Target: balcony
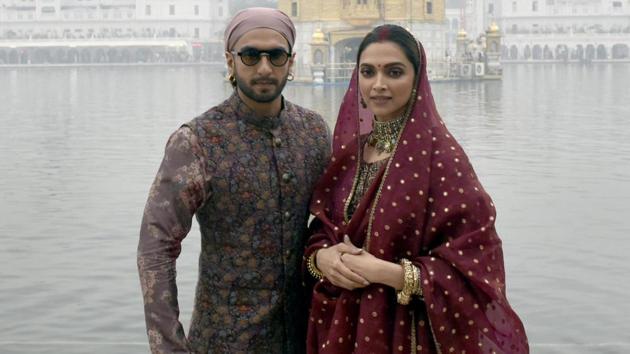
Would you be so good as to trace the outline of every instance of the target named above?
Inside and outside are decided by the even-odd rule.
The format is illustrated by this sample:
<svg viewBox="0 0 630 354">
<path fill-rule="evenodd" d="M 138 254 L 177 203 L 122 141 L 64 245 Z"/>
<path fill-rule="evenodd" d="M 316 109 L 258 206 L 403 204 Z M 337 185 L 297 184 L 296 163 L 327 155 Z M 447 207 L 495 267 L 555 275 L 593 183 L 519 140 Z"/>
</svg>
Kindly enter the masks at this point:
<svg viewBox="0 0 630 354">
<path fill-rule="evenodd" d="M 367 27 L 382 18 L 380 6 L 381 0 L 345 0 L 341 2 L 342 9 L 341 14 L 341 19 L 355 27 Z"/>
<path fill-rule="evenodd" d="M 135 0 L 101 0 L 100 2 L 99 0 L 100 7 L 104 9 L 119 8 L 126 8 L 135 9 Z"/>
<path fill-rule="evenodd" d="M 0 6 L 4 7 L 9 10 L 34 10 L 35 8 L 35 1 L 33 0 L 29 0 L 25 1 L 6 1 L 0 5 Z"/>
</svg>

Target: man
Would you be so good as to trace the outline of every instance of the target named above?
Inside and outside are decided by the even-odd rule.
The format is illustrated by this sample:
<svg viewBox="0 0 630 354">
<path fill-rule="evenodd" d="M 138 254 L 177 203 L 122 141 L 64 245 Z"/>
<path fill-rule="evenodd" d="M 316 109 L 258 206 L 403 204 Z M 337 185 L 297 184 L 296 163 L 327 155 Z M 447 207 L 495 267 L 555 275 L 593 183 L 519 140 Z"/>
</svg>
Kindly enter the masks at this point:
<svg viewBox="0 0 630 354">
<path fill-rule="evenodd" d="M 145 314 L 151 350 L 155 353 L 294 353 L 304 351 L 307 306 L 300 278 L 300 265 L 305 242 L 310 194 L 329 157 L 329 130 L 321 116 L 284 100 L 281 93 L 291 74 L 294 58 L 292 53 L 295 37 L 295 29 L 290 19 L 283 13 L 275 9 L 253 8 L 241 11 L 232 19 L 225 32 L 226 58 L 234 93 L 230 98 L 176 130 L 167 143 L 164 158 L 150 191 L 142 222 L 138 252 L 138 264 L 145 306 Z M 181 250 L 181 242 L 190 229 L 193 215 L 197 216 L 202 236 L 199 276 L 190 330 L 187 339 L 180 323 L 175 276 L 175 262 Z"/>
</svg>

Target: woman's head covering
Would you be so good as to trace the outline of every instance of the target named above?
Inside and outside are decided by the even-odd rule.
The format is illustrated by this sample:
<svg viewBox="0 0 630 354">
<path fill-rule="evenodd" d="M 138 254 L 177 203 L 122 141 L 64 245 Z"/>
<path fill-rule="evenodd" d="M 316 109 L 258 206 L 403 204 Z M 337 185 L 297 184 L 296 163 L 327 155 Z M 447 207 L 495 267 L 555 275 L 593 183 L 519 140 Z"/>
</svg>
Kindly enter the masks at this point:
<svg viewBox="0 0 630 354">
<path fill-rule="evenodd" d="M 224 35 L 225 51 L 231 51 L 238 40 L 246 33 L 254 29 L 261 28 L 268 28 L 276 31 L 282 35 L 287 41 L 291 49 L 294 45 L 296 33 L 295 27 L 290 18 L 283 12 L 277 9 L 256 7 L 241 10 L 231 20 L 226 28 Z"/>
<path fill-rule="evenodd" d="M 415 89 L 411 92 L 405 125 L 400 133 L 395 150 L 359 203 L 350 219 L 345 215 L 362 155 L 361 136 L 371 131 L 371 116 L 362 114 L 356 68 L 341 106 L 334 132 L 331 162 L 315 188 L 310 209 L 315 218 L 314 233 L 309 240 L 306 256 L 320 248 L 342 242 L 344 235 L 349 235 L 354 245 L 361 246 L 376 257 L 391 262 L 399 262 L 401 258 L 408 258 L 421 272 L 423 300 L 415 300 L 409 305 L 397 305 L 393 290 L 376 283 L 358 291 L 343 291 L 325 280 L 314 285 L 307 345 L 315 351 L 325 345 L 330 352 L 390 352 L 396 348 L 405 352 L 415 352 L 416 346 L 426 348 L 427 352 L 490 352 L 519 354 L 528 352 L 527 338 L 521 321 L 511 308 L 506 298 L 502 246 L 494 227 L 495 213 L 494 204 L 481 185 L 464 151 L 447 129 L 437 111 L 427 76 L 425 51 L 418 42 L 421 59 Z"/>
<path fill-rule="evenodd" d="M 388 200 L 395 191 L 402 193 L 402 189 L 409 189 L 417 183 L 426 179 L 413 178 L 413 173 L 426 175 L 427 171 L 414 171 L 420 162 L 420 158 L 408 159 L 419 152 L 431 148 L 431 139 L 426 139 L 433 127 L 444 126 L 435 104 L 427 76 L 427 62 L 424 49 L 420 43 L 416 41 L 421 58 L 414 87 L 410 94 L 409 105 L 405 125 L 400 133 L 399 142 L 390 159 L 396 168 L 392 170 L 388 169 L 383 178 L 387 180 L 396 179 L 404 179 L 410 181 L 405 185 L 384 191 L 379 194 L 379 205 L 383 200 Z M 345 203 L 340 201 L 349 199 L 353 184 L 353 178 L 343 179 L 338 178 L 340 174 L 354 176 L 361 157 L 360 137 L 372 131 L 372 118 L 374 114 L 366 108 L 362 108 L 360 103 L 361 97 L 359 90 L 359 71 L 357 67 L 353 74 L 339 111 L 333 137 L 333 146 L 332 161 L 315 191 L 314 196 L 326 191 L 321 185 L 328 185 L 328 190 L 337 189 L 340 193 L 330 193 L 325 197 L 321 195 L 322 200 L 332 196 L 336 201 L 330 201 L 331 206 Z M 410 204 L 405 204 L 409 208 L 419 207 L 422 203 L 422 198 L 414 198 Z M 344 210 L 334 210 L 333 218 L 340 222 L 343 218 Z M 312 205 L 316 211 L 323 211 L 320 205 Z"/>
</svg>

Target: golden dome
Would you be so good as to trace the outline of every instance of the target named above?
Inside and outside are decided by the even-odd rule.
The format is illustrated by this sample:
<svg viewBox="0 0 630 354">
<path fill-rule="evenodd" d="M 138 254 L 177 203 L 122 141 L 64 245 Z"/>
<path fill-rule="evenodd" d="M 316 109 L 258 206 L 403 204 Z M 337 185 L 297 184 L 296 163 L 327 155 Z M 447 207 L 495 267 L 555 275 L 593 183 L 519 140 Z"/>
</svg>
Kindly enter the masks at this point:
<svg viewBox="0 0 630 354">
<path fill-rule="evenodd" d="M 494 22 L 492 22 L 488 30 L 488 32 L 493 33 L 497 33 L 499 32 L 499 28 L 497 24 Z"/>
<path fill-rule="evenodd" d="M 312 37 L 312 42 L 317 43 L 321 43 L 326 41 L 326 37 L 324 33 L 322 32 L 320 28 L 317 28 L 313 34 Z"/>
<path fill-rule="evenodd" d="M 464 38 L 467 37 L 467 33 L 463 28 L 461 29 L 460 29 L 458 33 L 458 37 Z"/>
</svg>

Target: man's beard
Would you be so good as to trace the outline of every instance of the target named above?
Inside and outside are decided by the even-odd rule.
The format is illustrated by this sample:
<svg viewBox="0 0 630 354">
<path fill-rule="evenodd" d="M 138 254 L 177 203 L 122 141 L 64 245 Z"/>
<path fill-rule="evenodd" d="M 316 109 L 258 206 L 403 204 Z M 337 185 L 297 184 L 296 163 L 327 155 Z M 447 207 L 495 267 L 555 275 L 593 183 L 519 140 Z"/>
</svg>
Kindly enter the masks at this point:
<svg viewBox="0 0 630 354">
<path fill-rule="evenodd" d="M 276 79 L 270 78 L 253 79 L 248 84 L 245 79 L 240 78 L 236 72 L 235 77 L 238 89 L 246 96 L 254 101 L 261 103 L 267 103 L 271 102 L 281 95 L 282 91 L 285 86 L 287 82 L 288 74 L 280 82 Z M 253 86 L 259 81 L 263 81 L 271 83 L 270 88 L 271 89 L 264 93 L 257 93 Z"/>
</svg>

